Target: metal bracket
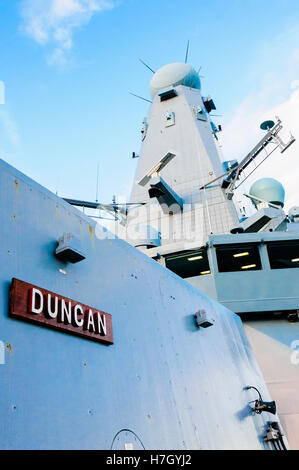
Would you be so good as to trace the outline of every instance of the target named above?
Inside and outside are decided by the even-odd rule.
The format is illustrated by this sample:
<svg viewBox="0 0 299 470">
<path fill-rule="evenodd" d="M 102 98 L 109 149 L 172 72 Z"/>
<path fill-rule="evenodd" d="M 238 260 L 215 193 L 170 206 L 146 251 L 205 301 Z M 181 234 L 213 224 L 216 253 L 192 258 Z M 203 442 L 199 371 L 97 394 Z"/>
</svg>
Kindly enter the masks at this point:
<svg viewBox="0 0 299 470">
<path fill-rule="evenodd" d="M 237 182 L 243 172 L 270 143 L 276 144 L 281 149 L 281 153 L 285 152 L 295 141 L 295 137 L 291 136 L 291 140 L 286 144 L 282 141 L 278 135 L 283 127 L 282 122 L 279 118 L 275 126 L 271 129 L 269 129 L 265 136 L 258 143 L 248 154 L 240 163 L 240 164 L 233 169 L 228 171 L 215 179 L 209 182 L 200 188 L 201 190 L 205 189 L 209 186 L 218 181 L 222 179 L 222 187 L 225 191 L 227 199 L 232 199 Z"/>
</svg>

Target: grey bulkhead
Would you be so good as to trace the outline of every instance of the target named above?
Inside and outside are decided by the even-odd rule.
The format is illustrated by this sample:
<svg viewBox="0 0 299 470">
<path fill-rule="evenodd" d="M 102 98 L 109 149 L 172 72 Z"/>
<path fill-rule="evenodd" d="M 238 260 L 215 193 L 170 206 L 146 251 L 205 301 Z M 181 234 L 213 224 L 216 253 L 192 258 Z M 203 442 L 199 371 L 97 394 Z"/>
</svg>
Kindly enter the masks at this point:
<svg viewBox="0 0 299 470">
<path fill-rule="evenodd" d="M 109 449 L 117 432 L 127 429 L 136 434 L 146 449 L 265 449 L 263 438 L 265 422 L 271 420 L 269 415 L 252 416 L 247 403 L 256 398 L 255 394 L 244 390 L 245 385 L 255 385 L 266 400 L 270 398 L 240 321 L 237 316 L 122 240 L 99 239 L 97 226 L 92 220 L 4 162 L 0 161 L 0 247 L 1 258 L 0 281 L 0 339 L 6 346 L 5 363 L 0 364 L 0 448 L 8 449 Z M 10 283 L 13 277 L 23 280 L 112 314 L 115 344 L 109 347 L 80 338 L 9 318 L 8 311 Z M 72 233 L 80 240 L 86 259 L 74 265 L 64 263 L 54 256 L 57 241 L 64 233 Z M 196 328 L 193 315 L 203 307 L 216 324 L 207 330 Z"/>
<path fill-rule="evenodd" d="M 134 203 L 148 203 L 145 207 L 130 211 L 127 223 L 127 237 L 129 241 L 138 225 L 146 224 L 161 231 L 162 246 L 169 245 L 174 252 L 195 245 L 200 246 L 206 243 L 210 234 L 226 233 L 238 224 L 238 215 L 233 202 L 227 200 L 220 186 L 215 184 L 213 188 L 200 192 L 200 187 L 212 179 L 220 176 L 223 172 L 214 138 L 208 113 L 203 112 L 204 120 L 197 118 L 196 109 L 204 109 L 201 91 L 180 85 L 174 88 L 177 94 L 174 98 L 162 102 L 158 93 L 154 99 L 149 116 L 146 137 L 143 142 L 130 201 Z M 159 204 L 156 199 L 150 199 L 149 194 L 150 180 L 144 187 L 140 183 L 144 177 L 168 152 L 172 152 L 175 156 L 171 162 L 161 171 L 161 175 L 168 185 L 177 193 L 184 203 L 183 211 L 170 216 L 163 213 Z M 169 112 L 173 112 L 175 117 L 174 125 L 167 127 L 167 116 Z M 171 228 L 169 231 L 169 221 L 171 217 Z"/>
</svg>

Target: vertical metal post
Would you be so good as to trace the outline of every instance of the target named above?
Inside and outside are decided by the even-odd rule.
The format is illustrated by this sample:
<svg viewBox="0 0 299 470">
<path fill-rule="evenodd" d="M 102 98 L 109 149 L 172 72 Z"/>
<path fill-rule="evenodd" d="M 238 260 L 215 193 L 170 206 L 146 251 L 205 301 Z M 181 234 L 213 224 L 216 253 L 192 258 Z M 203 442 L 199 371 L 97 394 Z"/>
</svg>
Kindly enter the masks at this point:
<svg viewBox="0 0 299 470">
<path fill-rule="evenodd" d="M 259 252 L 261 260 L 262 268 L 265 271 L 270 271 L 271 269 L 268 253 L 267 247 L 265 243 L 262 242 L 259 246 Z"/>
</svg>

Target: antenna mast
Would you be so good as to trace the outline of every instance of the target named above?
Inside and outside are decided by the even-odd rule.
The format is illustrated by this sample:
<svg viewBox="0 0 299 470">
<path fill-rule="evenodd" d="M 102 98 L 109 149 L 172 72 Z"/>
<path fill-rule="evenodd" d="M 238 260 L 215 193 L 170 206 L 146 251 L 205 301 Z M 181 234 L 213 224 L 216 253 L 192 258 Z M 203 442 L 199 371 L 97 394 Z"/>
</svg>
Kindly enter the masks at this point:
<svg viewBox="0 0 299 470">
<path fill-rule="evenodd" d="M 186 64 L 188 60 L 189 48 L 190 41 L 188 39 L 187 45 L 185 59 L 185 64 Z"/>
<path fill-rule="evenodd" d="M 139 58 L 139 61 L 147 68 L 154 74 L 155 72 L 151 67 L 146 64 L 143 60 Z"/>
<path fill-rule="evenodd" d="M 140 96 L 133 93 L 129 92 L 131 95 L 136 97 L 140 99 L 148 102 L 152 104 L 152 101 Z"/>
</svg>

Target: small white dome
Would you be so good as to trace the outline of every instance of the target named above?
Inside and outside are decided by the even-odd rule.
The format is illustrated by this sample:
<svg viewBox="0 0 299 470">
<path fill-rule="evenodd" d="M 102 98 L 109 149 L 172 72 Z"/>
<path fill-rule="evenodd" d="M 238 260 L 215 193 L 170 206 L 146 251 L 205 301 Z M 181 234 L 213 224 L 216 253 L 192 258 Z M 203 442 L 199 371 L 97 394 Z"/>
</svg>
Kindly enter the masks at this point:
<svg viewBox="0 0 299 470">
<path fill-rule="evenodd" d="M 182 63 L 173 63 L 164 66 L 157 71 L 153 76 L 150 85 L 150 92 L 153 99 L 159 91 L 163 89 L 171 86 L 176 87 L 174 86 L 182 85 L 200 90 L 201 84 L 199 76 L 193 67 L 188 64 Z"/>
<path fill-rule="evenodd" d="M 278 181 L 274 179 L 270 178 L 264 178 L 255 182 L 252 186 L 250 190 L 250 195 L 258 198 L 266 202 L 270 203 L 284 207 L 285 197 L 285 191 L 283 185 Z"/>
</svg>

